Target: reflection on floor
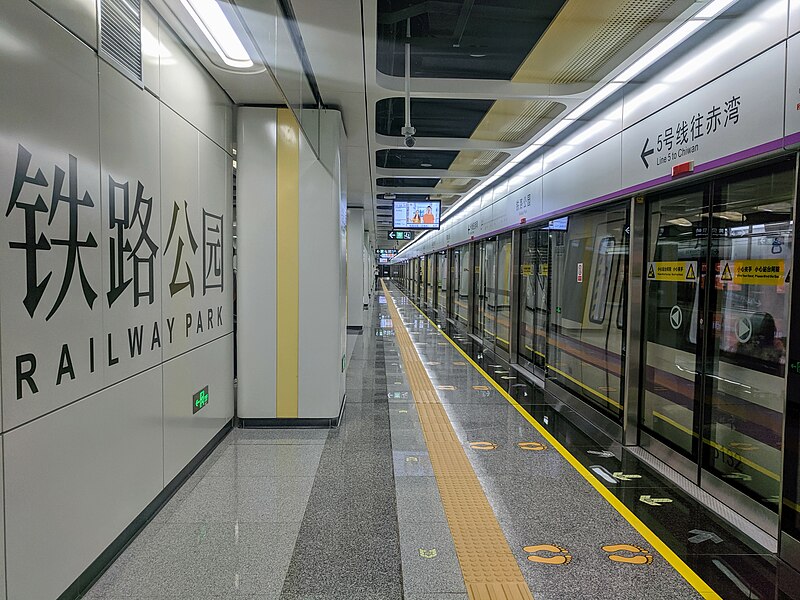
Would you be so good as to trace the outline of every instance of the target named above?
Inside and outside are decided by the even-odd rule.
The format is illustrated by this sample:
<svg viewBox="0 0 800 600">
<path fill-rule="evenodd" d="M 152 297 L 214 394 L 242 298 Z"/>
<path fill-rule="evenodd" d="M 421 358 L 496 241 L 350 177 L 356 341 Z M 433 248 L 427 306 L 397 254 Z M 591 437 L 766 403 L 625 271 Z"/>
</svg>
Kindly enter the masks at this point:
<svg viewBox="0 0 800 600">
<path fill-rule="evenodd" d="M 335 429 L 234 430 L 85 596 L 95 600 L 196 600 L 246 598 L 250 600 L 467 600 L 467 592 L 415 403 L 397 345 L 385 298 L 377 293 L 361 334 L 347 337 L 355 341 L 347 373 L 347 405 L 341 425 Z M 621 517 L 439 333 L 396 288 L 392 294 L 422 361 L 488 499 L 531 592 L 536 600 L 612 598 L 657 600 L 703 598 Z M 632 455 L 609 441 L 590 425 L 522 379 L 497 380 L 587 467 L 598 467 L 615 481 L 606 485 L 723 598 L 789 599 L 800 586 L 772 555 L 750 543 Z M 479 352 L 466 337 L 457 341 L 489 372 L 509 370 L 507 364 Z"/>
</svg>

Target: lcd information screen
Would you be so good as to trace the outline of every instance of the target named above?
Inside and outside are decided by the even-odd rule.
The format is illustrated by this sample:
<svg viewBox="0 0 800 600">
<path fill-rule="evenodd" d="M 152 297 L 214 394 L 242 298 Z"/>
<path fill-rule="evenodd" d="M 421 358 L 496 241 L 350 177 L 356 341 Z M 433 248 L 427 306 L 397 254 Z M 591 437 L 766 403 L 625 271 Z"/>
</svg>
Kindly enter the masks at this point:
<svg viewBox="0 0 800 600">
<path fill-rule="evenodd" d="M 568 231 L 568 221 L 569 217 L 563 217 L 558 219 L 550 220 L 548 229 L 555 231 Z"/>
<path fill-rule="evenodd" d="M 441 201 L 437 200 L 413 201 L 406 201 L 396 200 L 393 204 L 393 225 L 394 229 L 440 229 Z"/>
</svg>

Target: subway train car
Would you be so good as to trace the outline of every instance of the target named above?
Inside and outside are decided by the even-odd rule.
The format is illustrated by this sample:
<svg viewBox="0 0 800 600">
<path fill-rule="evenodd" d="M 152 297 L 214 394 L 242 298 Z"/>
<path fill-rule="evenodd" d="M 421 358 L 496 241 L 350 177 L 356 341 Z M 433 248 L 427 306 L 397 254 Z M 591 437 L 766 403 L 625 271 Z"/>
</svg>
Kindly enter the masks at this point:
<svg viewBox="0 0 800 600">
<path fill-rule="evenodd" d="M 800 360 L 792 360 L 792 286 L 800 131 L 800 34 L 800 7 L 791 8 L 789 40 L 780 41 L 781 2 L 761 2 L 743 6 L 745 27 L 733 31 L 722 27 L 683 58 L 627 95 L 608 94 L 592 113 L 589 130 L 555 137 L 555 147 L 542 146 L 528 163 L 501 182 L 475 191 L 444 212 L 441 229 L 420 237 L 396 256 L 398 283 L 440 320 L 504 358 L 563 402 L 605 429 L 622 442 L 665 464 L 781 541 L 782 553 L 800 557 L 800 489 L 795 457 L 799 449 L 800 401 L 795 395 Z M 702 55 L 711 75 L 700 79 L 694 61 Z M 428 285 L 437 291 L 424 297 L 418 292 Z M 427 257 L 429 269 L 418 268 Z"/>
</svg>

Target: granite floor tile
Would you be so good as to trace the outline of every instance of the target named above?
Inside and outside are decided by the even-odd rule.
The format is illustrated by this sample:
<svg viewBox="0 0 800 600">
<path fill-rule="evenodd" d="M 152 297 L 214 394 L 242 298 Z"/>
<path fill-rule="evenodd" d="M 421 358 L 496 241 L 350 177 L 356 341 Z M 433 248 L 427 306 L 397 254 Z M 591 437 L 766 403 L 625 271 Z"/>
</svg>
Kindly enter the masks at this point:
<svg viewBox="0 0 800 600">
<path fill-rule="evenodd" d="M 307 428 L 237 428 L 231 434 L 231 444 L 324 444 L 328 436 L 329 428 Z"/>
<path fill-rule="evenodd" d="M 280 591 L 299 529 L 299 523 L 282 524 L 165 524 L 157 534 L 135 548 L 130 547 L 109 569 L 94 586 L 92 593 L 98 597 L 119 595 L 138 598 L 150 596 L 191 596 L 197 598 L 216 596 L 264 595 L 275 597 Z"/>
<path fill-rule="evenodd" d="M 234 444 L 227 447 L 224 452 L 208 471 L 207 476 L 226 477 L 238 476 L 249 477 L 282 476 L 313 476 L 316 472 L 322 452 L 323 445 L 286 445 Z"/>
<path fill-rule="evenodd" d="M 402 559 L 404 592 L 412 593 L 466 593 L 466 589 L 448 525 L 444 523 L 432 522 L 403 522 L 400 528 L 400 543 Z"/>
<path fill-rule="evenodd" d="M 435 477 L 428 477 L 420 476 L 416 477 L 400 476 L 395 478 L 396 484 L 396 491 L 398 518 L 401 523 L 406 521 L 427 522 L 447 522 L 442 505 L 437 484 Z"/>
<path fill-rule="evenodd" d="M 264 522 L 268 523 L 301 522 L 314 481 L 314 477 L 207 477 L 200 481 L 168 519 L 172 523 L 229 522 Z"/>
</svg>

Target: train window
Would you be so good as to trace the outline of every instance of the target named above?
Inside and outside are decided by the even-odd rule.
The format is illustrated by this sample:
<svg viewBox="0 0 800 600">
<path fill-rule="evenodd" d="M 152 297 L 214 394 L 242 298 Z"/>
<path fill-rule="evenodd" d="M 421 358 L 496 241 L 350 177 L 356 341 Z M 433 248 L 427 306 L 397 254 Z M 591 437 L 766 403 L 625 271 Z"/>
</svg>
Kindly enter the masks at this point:
<svg viewBox="0 0 800 600">
<path fill-rule="evenodd" d="M 628 239 L 626 233 L 629 223 L 627 204 L 571 215 L 567 231 L 549 231 L 551 268 L 547 271 L 552 288 L 546 358 L 547 376 L 616 419 L 621 421 L 624 383 L 624 303 L 627 296 Z"/>
</svg>

